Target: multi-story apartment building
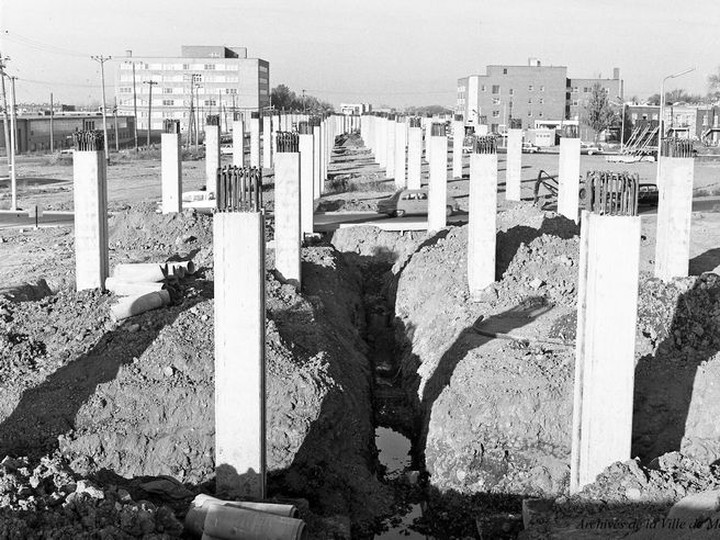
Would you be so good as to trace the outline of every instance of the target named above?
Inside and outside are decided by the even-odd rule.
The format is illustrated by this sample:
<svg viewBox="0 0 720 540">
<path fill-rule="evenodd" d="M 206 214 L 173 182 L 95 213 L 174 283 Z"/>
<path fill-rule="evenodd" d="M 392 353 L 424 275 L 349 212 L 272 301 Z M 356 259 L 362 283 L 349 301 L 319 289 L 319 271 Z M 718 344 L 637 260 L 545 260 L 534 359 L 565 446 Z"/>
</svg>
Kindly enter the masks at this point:
<svg viewBox="0 0 720 540">
<path fill-rule="evenodd" d="M 469 124 L 487 124 L 492 132 L 499 132 L 509 127 L 512 119 L 514 124 L 526 129 L 549 124 L 581 120 L 583 108 L 589 98 L 594 84 L 599 83 L 606 89 L 611 99 L 622 96 L 622 82 L 619 78 L 619 70 L 614 69 L 614 79 L 568 79 L 566 66 L 544 66 L 536 59 L 530 59 L 527 66 L 497 65 L 487 66 L 485 75 L 472 75 L 458 80 L 458 94 L 456 110 Z"/>
<path fill-rule="evenodd" d="M 116 76 L 116 95 L 119 114 L 133 115 L 136 105 L 138 130 L 161 131 L 165 119 L 180 120 L 182 130 L 188 129 L 192 118 L 196 125 L 203 125 L 205 116 L 220 113 L 222 129 L 226 129 L 227 123 L 232 121 L 234 112 L 245 117 L 270 107 L 269 62 L 258 58 L 247 58 L 247 48 L 218 46 L 182 46 L 180 57 L 139 57 L 129 56 L 118 64 Z M 148 107 L 151 90 L 152 94 L 152 106 Z M 151 110 L 152 118 L 147 117 Z"/>
</svg>

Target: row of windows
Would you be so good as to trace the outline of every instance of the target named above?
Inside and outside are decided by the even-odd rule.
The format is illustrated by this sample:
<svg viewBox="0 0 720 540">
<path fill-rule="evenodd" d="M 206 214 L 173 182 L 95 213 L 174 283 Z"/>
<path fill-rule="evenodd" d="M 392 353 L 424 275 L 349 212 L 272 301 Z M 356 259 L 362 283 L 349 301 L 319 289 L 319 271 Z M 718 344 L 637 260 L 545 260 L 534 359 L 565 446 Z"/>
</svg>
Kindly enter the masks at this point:
<svg viewBox="0 0 720 540">
<path fill-rule="evenodd" d="M 187 94 L 187 88 L 179 88 L 163 87 L 161 93 L 164 94 L 174 94 L 172 93 L 183 95 Z M 225 88 L 224 91 L 225 94 L 238 94 L 238 88 Z M 132 87 L 120 87 L 119 90 L 120 93 L 132 93 Z M 200 87 L 196 89 L 196 93 L 204 93 L 204 87 Z M 149 89 L 147 92 L 143 92 L 139 87 L 137 93 L 149 93 Z M 218 91 L 222 91 L 222 89 L 218 89 Z"/>
<path fill-rule="evenodd" d="M 230 64 L 222 63 L 217 64 L 213 63 L 201 63 L 193 64 L 189 63 L 177 64 L 151 64 L 142 62 L 124 61 L 120 67 L 124 70 L 132 70 L 133 64 L 136 70 L 161 70 L 165 71 L 180 70 L 204 70 L 208 71 L 229 69 L 232 70 L 236 70 L 238 66 L 234 63 Z M 260 70 L 263 71 L 263 66 L 260 66 Z M 265 68 L 265 72 L 267 72 L 267 68 Z"/>
<path fill-rule="evenodd" d="M 583 93 L 591 93 L 593 89 L 591 88 L 593 87 L 583 87 Z M 572 93 L 578 93 L 579 91 L 579 87 L 572 87 L 571 90 Z M 602 89 L 605 93 L 609 93 L 609 89 L 604 87 Z"/>
<path fill-rule="evenodd" d="M 491 90 L 491 94 L 499 94 L 501 89 L 500 85 L 492 85 Z M 535 85 L 528 85 L 528 91 L 534 91 Z M 545 92 L 545 85 L 539 87 L 539 92 Z M 486 92 L 486 86 L 482 84 L 481 89 L 482 92 Z M 509 92 L 510 95 L 514 95 L 514 89 L 510 87 Z"/>
<path fill-rule="evenodd" d="M 500 111 L 498 110 L 493 110 L 492 115 L 493 118 L 497 118 L 500 117 Z M 528 117 L 532 117 L 533 115 L 532 111 L 528 111 L 527 114 Z M 543 112 L 540 112 L 536 115 L 539 117 L 543 117 Z"/>
<path fill-rule="evenodd" d="M 500 98 L 494 98 L 493 97 L 492 102 L 494 105 L 498 105 L 502 102 Z M 540 98 L 536 100 L 538 104 L 544 104 L 544 98 Z M 528 98 L 528 103 L 531 104 L 533 103 L 533 98 Z M 513 102 L 509 100 L 509 105 L 512 106 Z"/>
<path fill-rule="evenodd" d="M 236 75 L 204 75 L 197 73 L 190 74 L 185 72 L 185 74 L 171 75 L 165 74 L 151 77 L 156 82 L 188 84 L 191 80 L 197 82 L 226 83 L 237 83 L 241 79 Z M 119 79 L 121 83 L 131 84 L 133 80 L 132 74 L 122 74 Z M 146 76 L 140 77 L 136 77 L 136 85 L 142 85 L 144 81 L 149 80 Z M 267 83 L 267 78 L 263 80 Z"/>
</svg>

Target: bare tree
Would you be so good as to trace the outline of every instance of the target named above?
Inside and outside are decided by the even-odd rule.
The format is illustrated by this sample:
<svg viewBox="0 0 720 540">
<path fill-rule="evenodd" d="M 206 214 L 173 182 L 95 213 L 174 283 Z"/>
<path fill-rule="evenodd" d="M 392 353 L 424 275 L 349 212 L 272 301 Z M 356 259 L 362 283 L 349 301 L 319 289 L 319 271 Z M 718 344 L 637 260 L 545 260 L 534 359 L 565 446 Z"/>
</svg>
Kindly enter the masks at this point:
<svg viewBox="0 0 720 540">
<path fill-rule="evenodd" d="M 707 80 L 708 84 L 708 97 L 714 102 L 720 100 L 720 66 L 715 73 L 709 75 Z"/>
</svg>

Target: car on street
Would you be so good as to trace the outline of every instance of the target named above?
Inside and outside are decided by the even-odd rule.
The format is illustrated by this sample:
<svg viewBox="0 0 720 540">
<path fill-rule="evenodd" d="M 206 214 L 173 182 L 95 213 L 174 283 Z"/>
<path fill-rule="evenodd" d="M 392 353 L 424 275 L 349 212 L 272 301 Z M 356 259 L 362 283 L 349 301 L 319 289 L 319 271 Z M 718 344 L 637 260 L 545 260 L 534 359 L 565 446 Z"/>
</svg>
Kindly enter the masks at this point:
<svg viewBox="0 0 720 540">
<path fill-rule="evenodd" d="M 402 217 L 408 215 L 427 215 L 428 211 L 428 188 L 422 188 L 420 189 L 407 189 L 398 191 L 390 197 L 383 199 L 378 202 L 378 212 L 386 214 L 390 216 Z M 448 195 L 446 201 L 446 215 L 450 216 L 459 209 L 457 201 L 453 197 Z"/>
<path fill-rule="evenodd" d="M 182 210 L 195 209 L 196 212 L 201 213 L 212 213 L 216 206 L 215 193 L 211 191 L 199 190 L 195 191 L 182 192 Z M 161 213 L 162 211 L 162 201 L 158 201 L 156 212 Z"/>
<path fill-rule="evenodd" d="M 656 185 L 652 183 L 640 183 L 638 190 L 638 206 L 657 206 L 659 198 L 659 193 L 658 189 Z"/>
<path fill-rule="evenodd" d="M 222 144 L 220 147 L 220 154 L 223 155 L 233 155 L 233 146 L 230 142 L 230 144 Z"/>
<path fill-rule="evenodd" d="M 591 155 L 595 154 L 599 154 L 603 151 L 597 144 L 581 142 L 581 149 L 580 147 L 581 154 Z"/>
<path fill-rule="evenodd" d="M 522 145 L 522 152 L 525 153 L 535 153 L 539 152 L 540 148 L 537 146 L 529 142 L 523 142 Z"/>
</svg>

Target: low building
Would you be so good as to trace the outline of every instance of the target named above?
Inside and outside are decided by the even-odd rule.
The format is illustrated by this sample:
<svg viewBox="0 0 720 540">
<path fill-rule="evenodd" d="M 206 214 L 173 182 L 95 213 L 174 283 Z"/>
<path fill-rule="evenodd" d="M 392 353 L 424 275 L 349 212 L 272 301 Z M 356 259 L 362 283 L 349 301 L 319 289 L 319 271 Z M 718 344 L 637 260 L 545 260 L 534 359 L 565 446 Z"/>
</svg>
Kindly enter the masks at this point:
<svg viewBox="0 0 720 540">
<path fill-rule="evenodd" d="M 53 135 L 53 145 L 56 150 L 69 148 L 73 146 L 72 136 L 74 132 L 85 130 L 103 130 L 103 118 L 101 113 L 71 113 L 67 114 L 46 115 L 18 116 L 16 120 L 16 128 L 18 153 L 37 152 L 46 152 L 50 151 L 51 127 Z M 118 115 L 117 117 L 107 116 L 108 145 L 111 149 L 115 149 L 116 131 L 117 125 L 117 139 L 121 148 L 130 146 L 134 144 L 134 117 L 125 115 Z M 0 146 L 5 149 L 4 130 L 0 129 Z"/>
<path fill-rule="evenodd" d="M 720 141 L 720 107 L 709 105 L 690 105 L 684 104 L 669 104 L 664 106 L 663 117 L 665 136 L 672 136 L 702 141 L 707 144 L 718 145 Z M 658 127 L 659 105 L 644 105 L 627 104 L 626 109 L 626 120 L 629 124 L 628 131 L 645 129 L 648 125 L 651 129 Z"/>
<path fill-rule="evenodd" d="M 347 115 L 359 115 L 372 112 L 372 108 L 371 104 L 364 103 L 352 104 L 344 103 L 340 103 L 340 114 Z"/>
<path fill-rule="evenodd" d="M 252 113 L 262 112 L 270 107 L 270 84 L 269 62 L 258 58 L 248 58 L 246 47 L 207 46 L 182 46 L 180 57 L 141 57 L 129 56 L 118 63 L 116 78 L 116 94 L 119 114 L 133 115 L 136 105 L 138 129 L 144 132 L 150 127 L 152 131 L 161 132 L 164 119 L 179 120 L 183 131 L 188 130 L 191 123 L 202 128 L 208 115 L 220 115 L 222 130 L 227 132 L 236 114 L 248 120 Z M 152 88 L 152 104 L 149 103 Z"/>
</svg>

